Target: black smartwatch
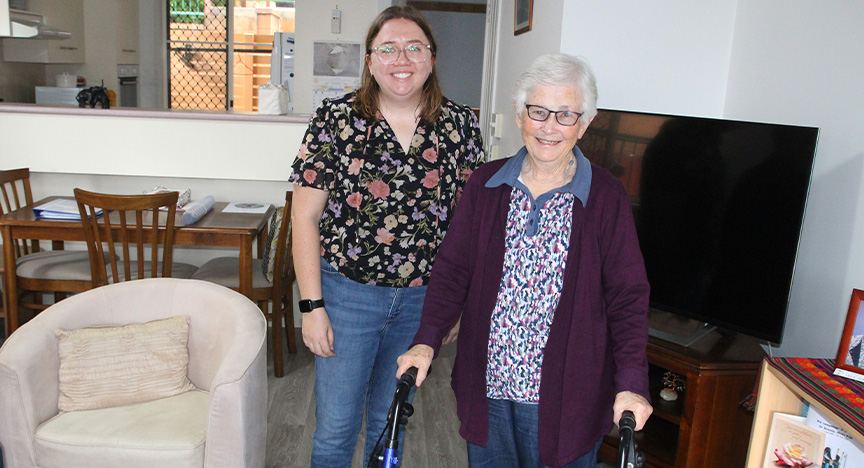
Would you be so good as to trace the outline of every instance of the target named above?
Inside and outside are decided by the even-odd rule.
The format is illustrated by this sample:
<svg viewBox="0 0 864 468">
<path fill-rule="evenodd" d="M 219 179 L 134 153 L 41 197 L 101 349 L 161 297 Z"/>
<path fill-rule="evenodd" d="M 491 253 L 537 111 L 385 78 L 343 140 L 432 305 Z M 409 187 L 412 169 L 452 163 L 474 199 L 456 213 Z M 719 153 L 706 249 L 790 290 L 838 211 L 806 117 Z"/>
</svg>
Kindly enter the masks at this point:
<svg viewBox="0 0 864 468">
<path fill-rule="evenodd" d="M 325 306 L 323 298 L 316 300 L 299 300 L 299 309 L 301 313 L 308 313 L 318 308 Z"/>
</svg>

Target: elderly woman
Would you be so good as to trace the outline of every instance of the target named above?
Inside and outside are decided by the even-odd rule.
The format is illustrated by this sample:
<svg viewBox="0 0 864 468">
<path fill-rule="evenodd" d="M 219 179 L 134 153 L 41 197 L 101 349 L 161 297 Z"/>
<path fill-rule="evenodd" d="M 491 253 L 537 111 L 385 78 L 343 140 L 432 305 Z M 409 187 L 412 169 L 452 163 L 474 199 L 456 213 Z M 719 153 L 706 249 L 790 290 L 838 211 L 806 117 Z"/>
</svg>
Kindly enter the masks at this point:
<svg viewBox="0 0 864 468">
<path fill-rule="evenodd" d="M 462 317 L 452 378 L 461 433 L 468 443 L 468 455 L 471 467 L 595 467 L 599 443 L 626 409 L 633 411 L 640 430 L 653 410 L 648 400 L 646 343 L 649 290 L 628 197 L 621 183 L 605 170 L 591 165 L 576 145 L 596 113 L 596 86 L 593 74 L 585 61 L 563 54 L 540 56 L 518 80 L 514 96 L 517 123 L 525 146 L 513 157 L 484 164 L 471 177 L 435 262 L 428 289 L 420 327 L 408 352 L 399 357 L 397 375 L 414 365 L 419 369 L 417 381 L 420 386 L 449 329 Z"/>
</svg>

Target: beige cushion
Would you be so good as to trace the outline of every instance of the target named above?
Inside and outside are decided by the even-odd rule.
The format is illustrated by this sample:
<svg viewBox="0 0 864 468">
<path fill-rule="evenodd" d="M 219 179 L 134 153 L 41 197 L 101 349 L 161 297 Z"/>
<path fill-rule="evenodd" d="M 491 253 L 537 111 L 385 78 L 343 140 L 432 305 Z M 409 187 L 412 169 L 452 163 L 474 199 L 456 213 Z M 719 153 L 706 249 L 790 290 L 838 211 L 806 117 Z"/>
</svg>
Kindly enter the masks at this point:
<svg viewBox="0 0 864 468">
<path fill-rule="evenodd" d="M 132 324 L 119 327 L 83 328 L 69 331 L 55 330 L 57 336 L 60 362 L 59 373 L 59 393 L 58 406 L 61 411 L 87 410 L 147 401 L 177 395 L 195 388 L 186 376 L 189 360 L 187 348 L 189 324 L 189 316 L 176 316 L 141 324 Z"/>
<path fill-rule="evenodd" d="M 218 257 L 208 261 L 203 265 L 192 275 L 191 279 L 201 280 L 219 284 L 226 287 L 234 289 L 239 289 L 239 257 Z M 252 278 L 253 288 L 266 288 L 272 286 L 272 282 L 266 279 L 261 267 L 262 263 L 262 259 L 253 259 L 252 272 Z"/>
<path fill-rule="evenodd" d="M 95 410 L 61 413 L 40 425 L 35 432 L 35 448 L 40 467 L 121 467 L 125 468 L 148 467 L 203 467 L 209 408 L 209 393 L 197 390 L 170 397 L 147 402 Z"/>
<path fill-rule="evenodd" d="M 89 261 L 89 255 L 87 251 L 45 251 L 26 255 L 16 260 L 16 274 L 20 277 L 27 278 L 90 281 L 92 276 Z"/>
</svg>

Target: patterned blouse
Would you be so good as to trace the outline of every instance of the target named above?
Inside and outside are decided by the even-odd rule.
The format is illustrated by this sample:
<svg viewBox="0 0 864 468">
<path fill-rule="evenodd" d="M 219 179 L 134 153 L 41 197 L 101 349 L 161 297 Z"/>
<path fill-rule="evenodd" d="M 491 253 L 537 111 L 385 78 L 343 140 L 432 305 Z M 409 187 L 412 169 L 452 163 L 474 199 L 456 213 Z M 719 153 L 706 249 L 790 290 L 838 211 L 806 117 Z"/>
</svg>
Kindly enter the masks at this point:
<svg viewBox="0 0 864 468">
<path fill-rule="evenodd" d="M 573 205 L 578 198 L 584 205 L 587 195 L 584 189 L 586 173 L 578 170 L 572 181 L 564 186 L 541 195 L 535 200 L 519 176 L 525 155 L 524 149 L 488 181 L 487 186 L 505 183 L 512 186 L 505 235 L 505 254 L 502 277 L 491 321 L 486 378 L 487 384 L 487 397 L 526 403 L 538 403 L 542 362 L 551 324 L 560 298 L 572 227 Z"/>
<path fill-rule="evenodd" d="M 322 257 L 348 279 L 367 284 L 394 287 L 418 286 L 427 284 L 435 254 L 448 226 L 458 198 L 469 176 L 483 161 L 482 139 L 476 117 L 470 109 L 445 99 L 440 119 L 434 125 L 419 124 L 406 154 L 386 120 L 365 121 L 352 110 L 353 93 L 337 99 L 325 99 L 313 117 L 305 135 L 290 178 L 292 183 L 328 191 L 328 201 L 320 225 Z"/>
</svg>

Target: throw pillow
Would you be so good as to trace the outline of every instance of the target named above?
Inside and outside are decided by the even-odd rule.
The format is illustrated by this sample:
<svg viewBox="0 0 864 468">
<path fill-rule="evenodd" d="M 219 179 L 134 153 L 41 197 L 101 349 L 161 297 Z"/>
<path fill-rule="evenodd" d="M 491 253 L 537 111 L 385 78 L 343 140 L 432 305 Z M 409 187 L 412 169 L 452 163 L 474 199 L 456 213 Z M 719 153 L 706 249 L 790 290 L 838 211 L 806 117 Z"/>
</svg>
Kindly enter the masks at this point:
<svg viewBox="0 0 864 468">
<path fill-rule="evenodd" d="M 262 271 L 268 281 L 273 282 L 273 271 L 275 263 L 275 258 L 281 225 L 284 212 L 284 207 L 278 207 L 271 218 L 269 229 L 268 238 L 264 253 L 262 264 Z M 289 222 L 287 236 L 291 236 L 290 223 Z"/>
<path fill-rule="evenodd" d="M 69 411 L 95 409 L 153 400 L 176 395 L 196 388 L 187 378 L 189 316 L 177 316 L 140 324 L 133 324 L 117 327 L 99 327 L 70 330 L 54 330 L 58 339 L 60 363 L 59 376 L 59 397 L 58 406 L 61 411 Z"/>
</svg>

